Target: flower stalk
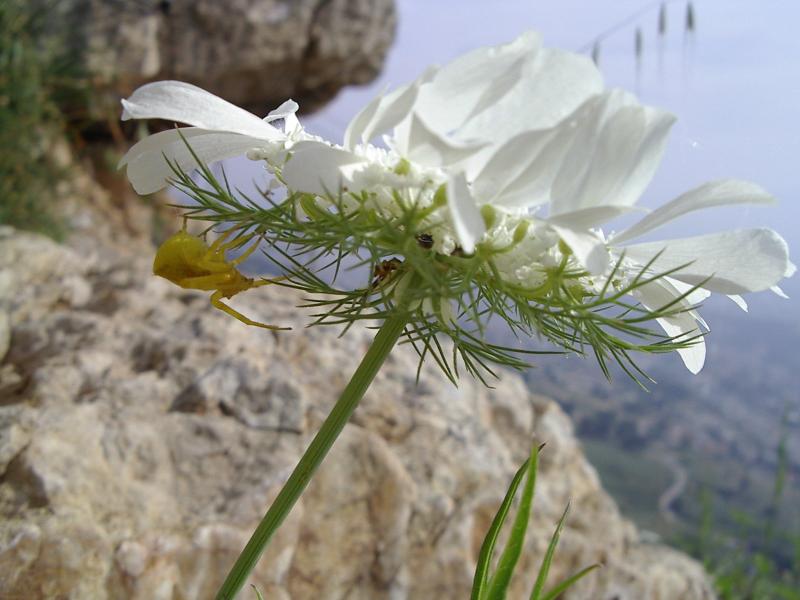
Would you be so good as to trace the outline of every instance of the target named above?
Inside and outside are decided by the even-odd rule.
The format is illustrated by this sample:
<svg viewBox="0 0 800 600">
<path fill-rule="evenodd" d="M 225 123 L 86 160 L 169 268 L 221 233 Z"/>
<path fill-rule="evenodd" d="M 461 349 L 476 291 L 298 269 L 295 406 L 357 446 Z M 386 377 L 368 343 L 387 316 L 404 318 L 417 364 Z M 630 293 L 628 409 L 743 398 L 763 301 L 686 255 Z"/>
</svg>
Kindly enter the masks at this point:
<svg viewBox="0 0 800 600">
<path fill-rule="evenodd" d="M 307 486 L 358 405 L 361 399 L 403 332 L 408 321 L 406 311 L 398 310 L 395 314 L 384 321 L 368 350 L 351 379 L 281 490 L 256 529 L 216 595 L 216 600 L 232 600 L 241 589 L 269 542 Z"/>
</svg>

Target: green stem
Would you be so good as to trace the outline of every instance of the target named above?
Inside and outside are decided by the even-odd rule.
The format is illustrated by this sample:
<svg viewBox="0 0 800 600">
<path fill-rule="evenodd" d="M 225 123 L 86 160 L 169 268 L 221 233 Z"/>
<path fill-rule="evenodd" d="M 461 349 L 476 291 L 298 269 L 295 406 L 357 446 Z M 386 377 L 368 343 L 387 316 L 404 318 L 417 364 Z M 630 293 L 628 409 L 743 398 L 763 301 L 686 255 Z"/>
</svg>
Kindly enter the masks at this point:
<svg viewBox="0 0 800 600">
<path fill-rule="evenodd" d="M 217 594 L 216 600 L 232 600 L 240 590 L 259 559 L 270 539 L 286 517 L 308 484 L 352 414 L 377 373 L 402 333 L 408 319 L 402 310 L 387 319 L 382 325 L 356 371 L 306 451 L 246 545 Z"/>
</svg>

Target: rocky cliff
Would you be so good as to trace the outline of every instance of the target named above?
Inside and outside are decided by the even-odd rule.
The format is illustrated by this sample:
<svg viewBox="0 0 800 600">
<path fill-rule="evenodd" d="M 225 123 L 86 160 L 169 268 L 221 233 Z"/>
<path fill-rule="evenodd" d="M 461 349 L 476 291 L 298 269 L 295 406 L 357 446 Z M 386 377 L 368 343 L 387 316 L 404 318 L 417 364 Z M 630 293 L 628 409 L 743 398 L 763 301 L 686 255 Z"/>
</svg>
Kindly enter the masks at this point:
<svg viewBox="0 0 800 600">
<path fill-rule="evenodd" d="M 264 114 L 291 96 L 300 103 L 304 110 L 312 110 L 331 98 L 345 85 L 367 83 L 378 74 L 394 37 L 396 17 L 393 0 L 162 0 L 64 0 L 57 3 L 33 0 L 42 4 L 54 33 L 66 33 L 77 54 L 81 56 L 91 76 L 96 91 L 107 90 L 113 92 L 107 102 L 116 115 L 118 96 L 126 96 L 141 83 L 162 79 L 176 79 L 196 84 L 258 114 Z"/>
<path fill-rule="evenodd" d="M 340 339 L 332 329 L 307 328 L 296 296 L 274 286 L 238 296 L 236 306 L 257 320 L 294 326 L 294 331 L 275 333 L 248 327 L 209 307 L 207 294 L 182 290 L 149 274 L 153 248 L 120 234 L 107 210 L 108 198 L 90 179 L 81 178 L 71 212 L 78 232 L 66 246 L 5 227 L 0 235 L 0 598 L 36 598 L 177 600 L 210 598 L 368 346 L 372 334 L 358 327 Z M 252 579 L 268 599 L 466 599 L 480 542 L 512 476 L 533 440 L 546 442 L 526 553 L 512 598 L 525 598 L 552 529 L 569 499 L 573 508 L 552 570 L 553 581 L 596 561 L 605 566 L 568 595 L 569 599 L 699 599 L 713 596 L 701 566 L 676 551 L 643 542 L 603 489 L 574 436 L 569 418 L 552 401 L 530 392 L 518 376 L 506 373 L 493 391 L 465 378 L 456 389 L 430 364 L 415 384 L 416 354 L 402 345 L 395 350 L 313 483 L 264 556 Z"/>
</svg>

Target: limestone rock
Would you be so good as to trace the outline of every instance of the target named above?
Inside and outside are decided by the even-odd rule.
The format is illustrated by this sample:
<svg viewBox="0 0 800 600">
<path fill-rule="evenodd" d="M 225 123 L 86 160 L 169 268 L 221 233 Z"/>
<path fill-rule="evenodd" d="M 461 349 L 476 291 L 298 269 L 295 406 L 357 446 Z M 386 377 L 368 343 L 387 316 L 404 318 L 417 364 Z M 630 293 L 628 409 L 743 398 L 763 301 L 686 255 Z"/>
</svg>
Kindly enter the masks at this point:
<svg viewBox="0 0 800 600">
<path fill-rule="evenodd" d="M 5 311 L 0 311 L 0 362 L 4 358 L 10 347 L 10 339 L 11 335 L 9 314 Z"/>
<path fill-rule="evenodd" d="M 209 599 L 354 369 L 372 334 L 358 327 L 340 339 L 334 330 L 306 328 L 295 297 L 272 285 L 235 297 L 237 308 L 255 319 L 294 326 L 294 331 L 277 333 L 247 327 L 209 306 L 207 294 L 180 289 L 149 275 L 150 253 L 127 251 L 86 235 L 68 247 L 5 228 L 0 235 L 0 314 L 9 314 L 10 342 L 0 373 L 0 597 L 92 599 Z M 569 499 L 572 509 L 552 571 L 552 582 L 598 560 L 605 565 L 566 597 L 586 600 L 701 599 L 714 597 L 701 566 L 677 551 L 643 543 L 603 489 L 574 436 L 569 418 L 552 401 L 529 392 L 519 377 L 506 373 L 493 391 L 465 379 L 456 389 L 430 364 L 415 385 L 416 355 L 406 347 L 396 348 L 302 500 L 281 529 L 251 578 L 268 599 L 459 599 L 467 597 L 480 542 L 512 476 L 533 441 L 546 442 L 526 552 L 510 598 L 526 598 L 551 532 Z"/>
<path fill-rule="evenodd" d="M 303 110 L 311 110 L 329 100 L 345 85 L 368 83 L 378 74 L 394 37 L 396 15 L 392 0 L 179 0 L 160 2 L 100 0 L 69 0 L 49 9 L 62 11 L 62 21 L 77 33 L 73 42 L 86 51 L 87 65 L 98 87 L 109 87 L 118 95 L 125 96 L 142 83 L 162 79 L 176 79 L 193 83 L 261 115 L 291 97 L 300 102 Z M 117 107 L 116 99 L 108 103 Z"/>
</svg>

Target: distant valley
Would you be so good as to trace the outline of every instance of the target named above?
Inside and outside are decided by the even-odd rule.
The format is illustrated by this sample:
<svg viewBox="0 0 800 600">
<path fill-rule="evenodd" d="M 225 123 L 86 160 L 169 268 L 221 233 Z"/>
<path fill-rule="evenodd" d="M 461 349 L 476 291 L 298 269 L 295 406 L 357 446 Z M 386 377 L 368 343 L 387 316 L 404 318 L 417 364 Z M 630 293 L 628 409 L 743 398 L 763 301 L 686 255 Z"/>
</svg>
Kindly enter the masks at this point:
<svg viewBox="0 0 800 600">
<path fill-rule="evenodd" d="M 544 357 L 525 376 L 532 390 L 555 398 L 570 413 L 589 456 L 624 510 L 643 526 L 670 537 L 677 531 L 689 533 L 698 526 L 704 510 L 711 513 L 718 528 L 732 531 L 747 519 L 756 531 L 762 525 L 800 537 L 800 323 L 787 313 L 764 310 L 776 302 L 763 302 L 748 315 L 722 301 L 703 308 L 703 313 L 713 330 L 707 338 L 708 354 L 705 369 L 696 377 L 687 372 L 677 356 L 644 356 L 639 363 L 657 382 L 646 392 L 619 372 L 609 384 L 592 359 Z M 786 481 L 779 501 L 772 501 L 779 470 Z M 783 456 L 779 459 L 781 439 Z"/>
</svg>

